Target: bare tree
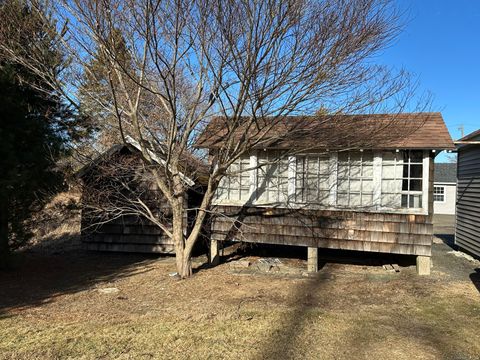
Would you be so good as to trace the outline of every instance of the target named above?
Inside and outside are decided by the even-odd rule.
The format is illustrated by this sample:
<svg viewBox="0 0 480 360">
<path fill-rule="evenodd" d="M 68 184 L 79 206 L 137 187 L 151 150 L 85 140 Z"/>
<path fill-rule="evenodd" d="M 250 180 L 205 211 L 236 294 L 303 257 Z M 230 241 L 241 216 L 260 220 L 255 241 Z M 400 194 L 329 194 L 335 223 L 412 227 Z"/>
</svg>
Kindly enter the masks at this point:
<svg viewBox="0 0 480 360">
<path fill-rule="evenodd" d="M 457 158 L 457 154 L 453 153 L 448 153 L 446 156 L 446 162 L 450 163 L 454 163 L 456 164 L 458 160 Z"/>
<path fill-rule="evenodd" d="M 191 253 L 209 211 L 218 184 L 231 164 L 254 147 L 267 146 L 272 140 L 270 130 L 283 122 L 288 115 L 313 114 L 319 109 L 328 114 L 379 112 L 387 104 L 399 112 L 411 94 L 412 84 L 407 74 L 401 71 L 396 73 L 374 63 L 374 56 L 394 39 L 399 30 L 399 15 L 391 0 L 273 0 L 269 1 L 231 0 L 60 0 L 50 2 L 28 1 L 27 5 L 55 24 L 59 33 L 57 40 L 69 55 L 70 65 L 60 76 L 46 72 L 34 53 L 24 54 L 7 41 L 0 45 L 0 50 L 14 61 L 20 62 L 42 76 L 74 106 L 80 107 L 76 93 L 81 88 L 96 50 L 101 52 L 103 74 L 107 74 L 108 100 L 83 91 L 82 98 L 90 96 L 104 111 L 117 119 L 116 129 L 124 142 L 127 133 L 139 144 L 145 170 L 171 206 L 173 218 L 167 229 L 159 219 L 153 218 L 174 239 L 178 272 L 183 278 L 192 275 Z M 208 141 L 209 134 L 222 141 L 208 155 L 208 177 L 203 198 L 191 231 L 184 235 L 185 196 L 190 184 L 185 178 L 196 179 L 195 171 L 184 166 L 185 155 L 195 153 L 205 155 L 195 146 L 202 132 L 202 141 Z M 117 54 L 119 38 L 125 44 L 131 64 L 125 67 L 124 54 Z M 15 26 L 15 15 L 1 28 L 5 39 Z M 217 126 L 204 132 L 206 126 L 215 117 Z M 164 166 L 153 166 L 160 157 Z M 324 116 L 322 121 L 329 121 L 329 116 Z M 148 206 L 141 209 L 148 213 Z M 89 73 L 90 79 L 97 74 Z"/>
</svg>

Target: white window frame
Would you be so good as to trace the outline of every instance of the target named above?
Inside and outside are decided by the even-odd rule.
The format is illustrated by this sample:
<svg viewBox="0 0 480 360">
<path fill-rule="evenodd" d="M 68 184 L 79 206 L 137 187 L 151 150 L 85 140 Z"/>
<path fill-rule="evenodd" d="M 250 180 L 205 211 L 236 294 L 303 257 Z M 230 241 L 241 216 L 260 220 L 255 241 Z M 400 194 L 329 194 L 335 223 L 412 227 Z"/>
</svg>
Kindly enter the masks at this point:
<svg viewBox="0 0 480 360">
<path fill-rule="evenodd" d="M 381 207 L 382 185 L 382 165 L 383 157 L 381 151 L 374 151 L 373 156 L 373 204 L 377 209 Z"/>
<path fill-rule="evenodd" d="M 289 203 L 290 195 L 290 178 L 291 174 L 290 165 L 290 157 L 280 157 L 275 161 L 270 162 L 268 152 L 264 151 L 262 152 L 258 151 L 256 159 L 256 168 L 251 170 L 255 172 L 255 195 L 253 198 L 253 204 L 261 206 L 270 206 L 281 207 L 286 205 Z M 261 168 L 266 169 L 270 165 L 277 164 L 277 168 L 279 168 L 283 165 L 281 162 L 286 160 L 287 170 L 286 178 L 285 176 L 279 174 L 275 174 L 278 187 L 274 191 L 276 199 L 270 199 L 269 193 L 273 191 L 266 189 L 259 195 L 258 190 L 259 177 L 258 172 Z M 259 165 L 261 158 L 262 154 L 266 155 L 267 161 L 265 166 Z M 282 196 L 282 191 L 279 184 L 286 184 L 285 192 Z M 285 201 L 277 201 L 284 196 Z M 261 199 L 263 194 L 266 194 L 266 198 Z M 280 179 L 286 179 L 286 182 L 284 182 Z"/>
<path fill-rule="evenodd" d="M 373 151 L 369 151 L 373 159 L 369 163 L 372 168 L 372 175 L 367 177 L 363 173 L 366 161 L 365 160 L 365 155 L 366 151 L 361 150 L 359 151 L 347 151 L 343 153 L 347 156 L 347 165 L 348 172 L 343 179 L 339 179 L 337 167 L 337 175 L 336 179 L 337 183 L 337 207 L 344 209 L 346 208 L 350 208 L 350 205 L 344 205 L 340 206 L 338 203 L 338 192 L 339 194 L 338 184 L 340 180 L 348 182 L 347 192 L 343 191 L 340 192 L 347 195 L 348 203 L 351 203 L 352 196 L 359 195 L 360 203 L 357 208 L 363 208 L 361 209 L 369 208 L 371 209 L 375 207 L 374 199 L 375 193 L 375 188 L 373 184 L 374 176 L 374 171 L 373 167 L 374 163 L 374 155 Z M 353 178 L 352 171 L 352 162 L 351 157 L 352 153 L 359 153 L 360 157 L 359 172 L 357 176 Z M 351 185 L 352 181 L 359 181 L 359 191 L 353 191 Z M 363 199 L 365 195 L 367 196 L 372 195 L 372 202 L 369 204 L 364 204 Z M 371 192 L 365 191 L 365 183 L 371 181 L 372 188 Z"/>
<path fill-rule="evenodd" d="M 249 172 L 250 184 L 250 188 L 249 201 L 240 200 L 236 201 L 227 199 L 214 199 L 214 204 L 219 205 L 241 205 L 270 206 L 298 208 L 305 208 L 306 204 L 310 208 L 314 209 L 377 212 L 416 214 L 424 215 L 428 214 L 429 194 L 430 178 L 429 180 L 430 164 L 430 150 L 423 150 L 422 169 L 422 190 L 414 192 L 422 195 L 422 200 L 421 207 L 417 208 L 387 207 L 381 206 L 382 188 L 382 180 L 383 150 L 373 151 L 373 205 L 366 207 L 341 207 L 337 206 L 338 192 L 338 151 L 328 151 L 329 159 L 329 191 L 328 204 L 324 205 L 316 204 L 311 204 L 295 201 L 296 191 L 296 170 L 297 156 L 293 155 L 288 156 L 288 173 L 287 196 L 285 202 L 272 204 L 271 202 L 260 201 L 257 191 L 258 187 L 258 152 L 253 152 L 250 156 L 250 168 Z M 402 189 L 401 194 L 407 194 Z M 301 154 L 302 157 L 309 154 Z M 444 198 L 446 202 L 446 192 Z"/>
<path fill-rule="evenodd" d="M 434 203 L 446 203 L 446 185 L 435 185 L 434 183 L 433 192 L 433 199 Z M 441 188 L 443 189 L 443 193 L 440 194 L 436 193 L 435 192 L 435 188 Z M 435 196 L 439 196 L 437 195 L 441 195 L 443 196 L 443 200 L 442 201 L 438 200 L 435 200 Z"/>
<path fill-rule="evenodd" d="M 338 176 L 338 152 L 331 152 L 330 155 L 329 167 L 330 169 L 330 176 L 329 180 L 330 194 L 329 199 L 330 207 L 335 208 L 337 204 L 337 198 L 338 184 L 337 180 Z"/>
<path fill-rule="evenodd" d="M 257 183 L 252 180 L 252 175 L 251 171 L 252 165 L 252 156 L 243 155 L 236 159 L 232 165 L 237 165 L 238 169 L 233 174 L 229 172 L 230 168 L 226 171 L 218 187 L 226 189 L 226 197 L 222 198 L 218 198 L 216 194 L 212 202 L 214 204 L 228 204 L 237 205 L 242 204 L 251 203 L 252 196 L 252 192 L 255 186 L 251 185 Z M 242 178 L 248 178 L 248 191 L 246 194 L 246 199 L 242 199 Z M 235 179 L 238 184 L 238 189 L 236 189 L 237 195 L 233 198 L 231 195 L 233 191 L 231 187 L 232 179 Z M 242 162 L 249 162 L 244 171 L 250 173 L 246 175 L 242 175 Z M 223 186 L 226 184 L 226 187 Z"/>
<path fill-rule="evenodd" d="M 316 169 L 317 173 L 316 174 L 316 200 L 315 204 L 321 206 L 330 206 L 330 181 L 331 183 L 330 174 L 330 155 L 323 153 L 306 153 L 296 156 L 290 156 L 294 159 L 288 164 L 293 167 L 292 171 L 293 183 L 291 193 L 289 189 L 289 198 L 292 198 L 294 203 L 303 204 L 310 204 L 309 200 L 307 200 L 308 196 L 308 187 L 305 187 L 311 174 L 309 170 L 309 164 L 312 159 L 317 162 Z M 303 162 L 303 174 L 304 178 L 302 180 L 303 185 L 302 190 L 301 199 L 298 198 L 297 179 L 297 166 L 299 165 L 299 161 Z M 326 173 L 321 173 L 321 162 L 326 161 L 328 169 Z M 320 197 L 320 193 L 326 193 L 323 203 L 319 201 Z M 321 188 L 326 182 L 327 189 Z"/>
<path fill-rule="evenodd" d="M 423 154 L 423 159 L 422 192 L 422 209 L 427 215 L 429 210 L 430 192 L 430 164 L 431 160 L 430 155 L 430 151 L 424 149 Z"/>
<path fill-rule="evenodd" d="M 407 165 L 408 172 L 406 178 L 402 173 L 402 192 L 401 190 L 402 198 L 403 203 L 403 196 L 407 196 L 407 204 L 406 208 L 414 208 L 410 204 L 410 200 L 411 196 L 422 195 L 421 206 L 416 208 L 424 208 L 425 205 L 424 196 L 425 185 L 427 185 L 424 180 L 425 172 L 425 155 L 422 151 L 422 159 L 417 162 L 412 162 L 410 155 L 407 159 L 408 161 L 406 163 L 404 158 L 403 163 L 403 169 Z M 412 177 L 411 170 L 414 165 L 422 165 L 422 170 L 421 177 Z M 410 187 L 412 181 L 421 181 L 422 183 L 421 190 L 411 190 Z M 403 190 L 403 183 L 406 179 L 407 183 L 407 190 Z M 415 150 L 404 150 L 408 155 L 410 151 L 417 151 Z M 428 200 L 426 203 L 428 204 Z"/>
</svg>

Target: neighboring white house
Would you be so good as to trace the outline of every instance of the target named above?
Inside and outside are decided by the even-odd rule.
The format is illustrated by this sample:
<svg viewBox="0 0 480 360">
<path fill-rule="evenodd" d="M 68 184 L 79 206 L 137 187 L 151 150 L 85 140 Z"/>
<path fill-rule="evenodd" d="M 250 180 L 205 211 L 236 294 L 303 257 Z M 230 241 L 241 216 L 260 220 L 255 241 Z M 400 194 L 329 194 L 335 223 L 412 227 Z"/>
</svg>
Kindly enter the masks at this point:
<svg viewBox="0 0 480 360">
<path fill-rule="evenodd" d="M 457 178 L 456 169 L 457 165 L 454 163 L 436 163 L 434 173 L 434 193 L 433 197 L 434 201 L 434 214 L 441 214 L 454 215 L 455 213 L 456 198 Z"/>
</svg>

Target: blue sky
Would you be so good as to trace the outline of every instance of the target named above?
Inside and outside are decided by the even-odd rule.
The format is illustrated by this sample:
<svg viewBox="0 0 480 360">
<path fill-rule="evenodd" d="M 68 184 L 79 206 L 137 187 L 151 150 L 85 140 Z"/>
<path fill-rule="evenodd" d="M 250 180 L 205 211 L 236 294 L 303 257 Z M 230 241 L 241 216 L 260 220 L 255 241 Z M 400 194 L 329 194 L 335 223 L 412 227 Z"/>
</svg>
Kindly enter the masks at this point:
<svg viewBox="0 0 480 360">
<path fill-rule="evenodd" d="M 457 139 L 461 136 L 459 128 L 463 124 L 465 135 L 480 128 L 480 0 L 397 0 L 401 9 L 406 12 L 406 23 L 403 31 L 395 42 L 381 56 L 381 61 L 395 67 L 402 67 L 418 76 L 421 90 L 430 91 L 434 97 L 432 111 L 441 111 L 452 138 Z"/>
</svg>

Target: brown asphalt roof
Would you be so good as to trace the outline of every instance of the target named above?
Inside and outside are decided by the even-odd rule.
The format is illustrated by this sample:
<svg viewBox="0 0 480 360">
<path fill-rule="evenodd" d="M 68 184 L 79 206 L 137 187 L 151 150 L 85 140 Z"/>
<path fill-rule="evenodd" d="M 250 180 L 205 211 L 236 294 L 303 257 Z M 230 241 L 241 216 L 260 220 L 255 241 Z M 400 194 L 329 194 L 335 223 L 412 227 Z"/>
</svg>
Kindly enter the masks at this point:
<svg viewBox="0 0 480 360">
<path fill-rule="evenodd" d="M 456 149 L 440 112 L 431 113 L 373 114 L 369 115 L 333 115 L 311 116 L 292 116 L 277 118 L 268 118 L 258 119 L 252 124 L 249 118 L 243 118 L 233 132 L 228 130 L 232 125 L 232 119 L 219 117 L 212 119 L 197 141 L 197 146 L 201 148 L 219 148 L 231 137 L 236 141 L 249 141 L 254 148 L 287 149 L 295 148 L 324 149 L 364 148 L 379 149 Z"/>
</svg>

